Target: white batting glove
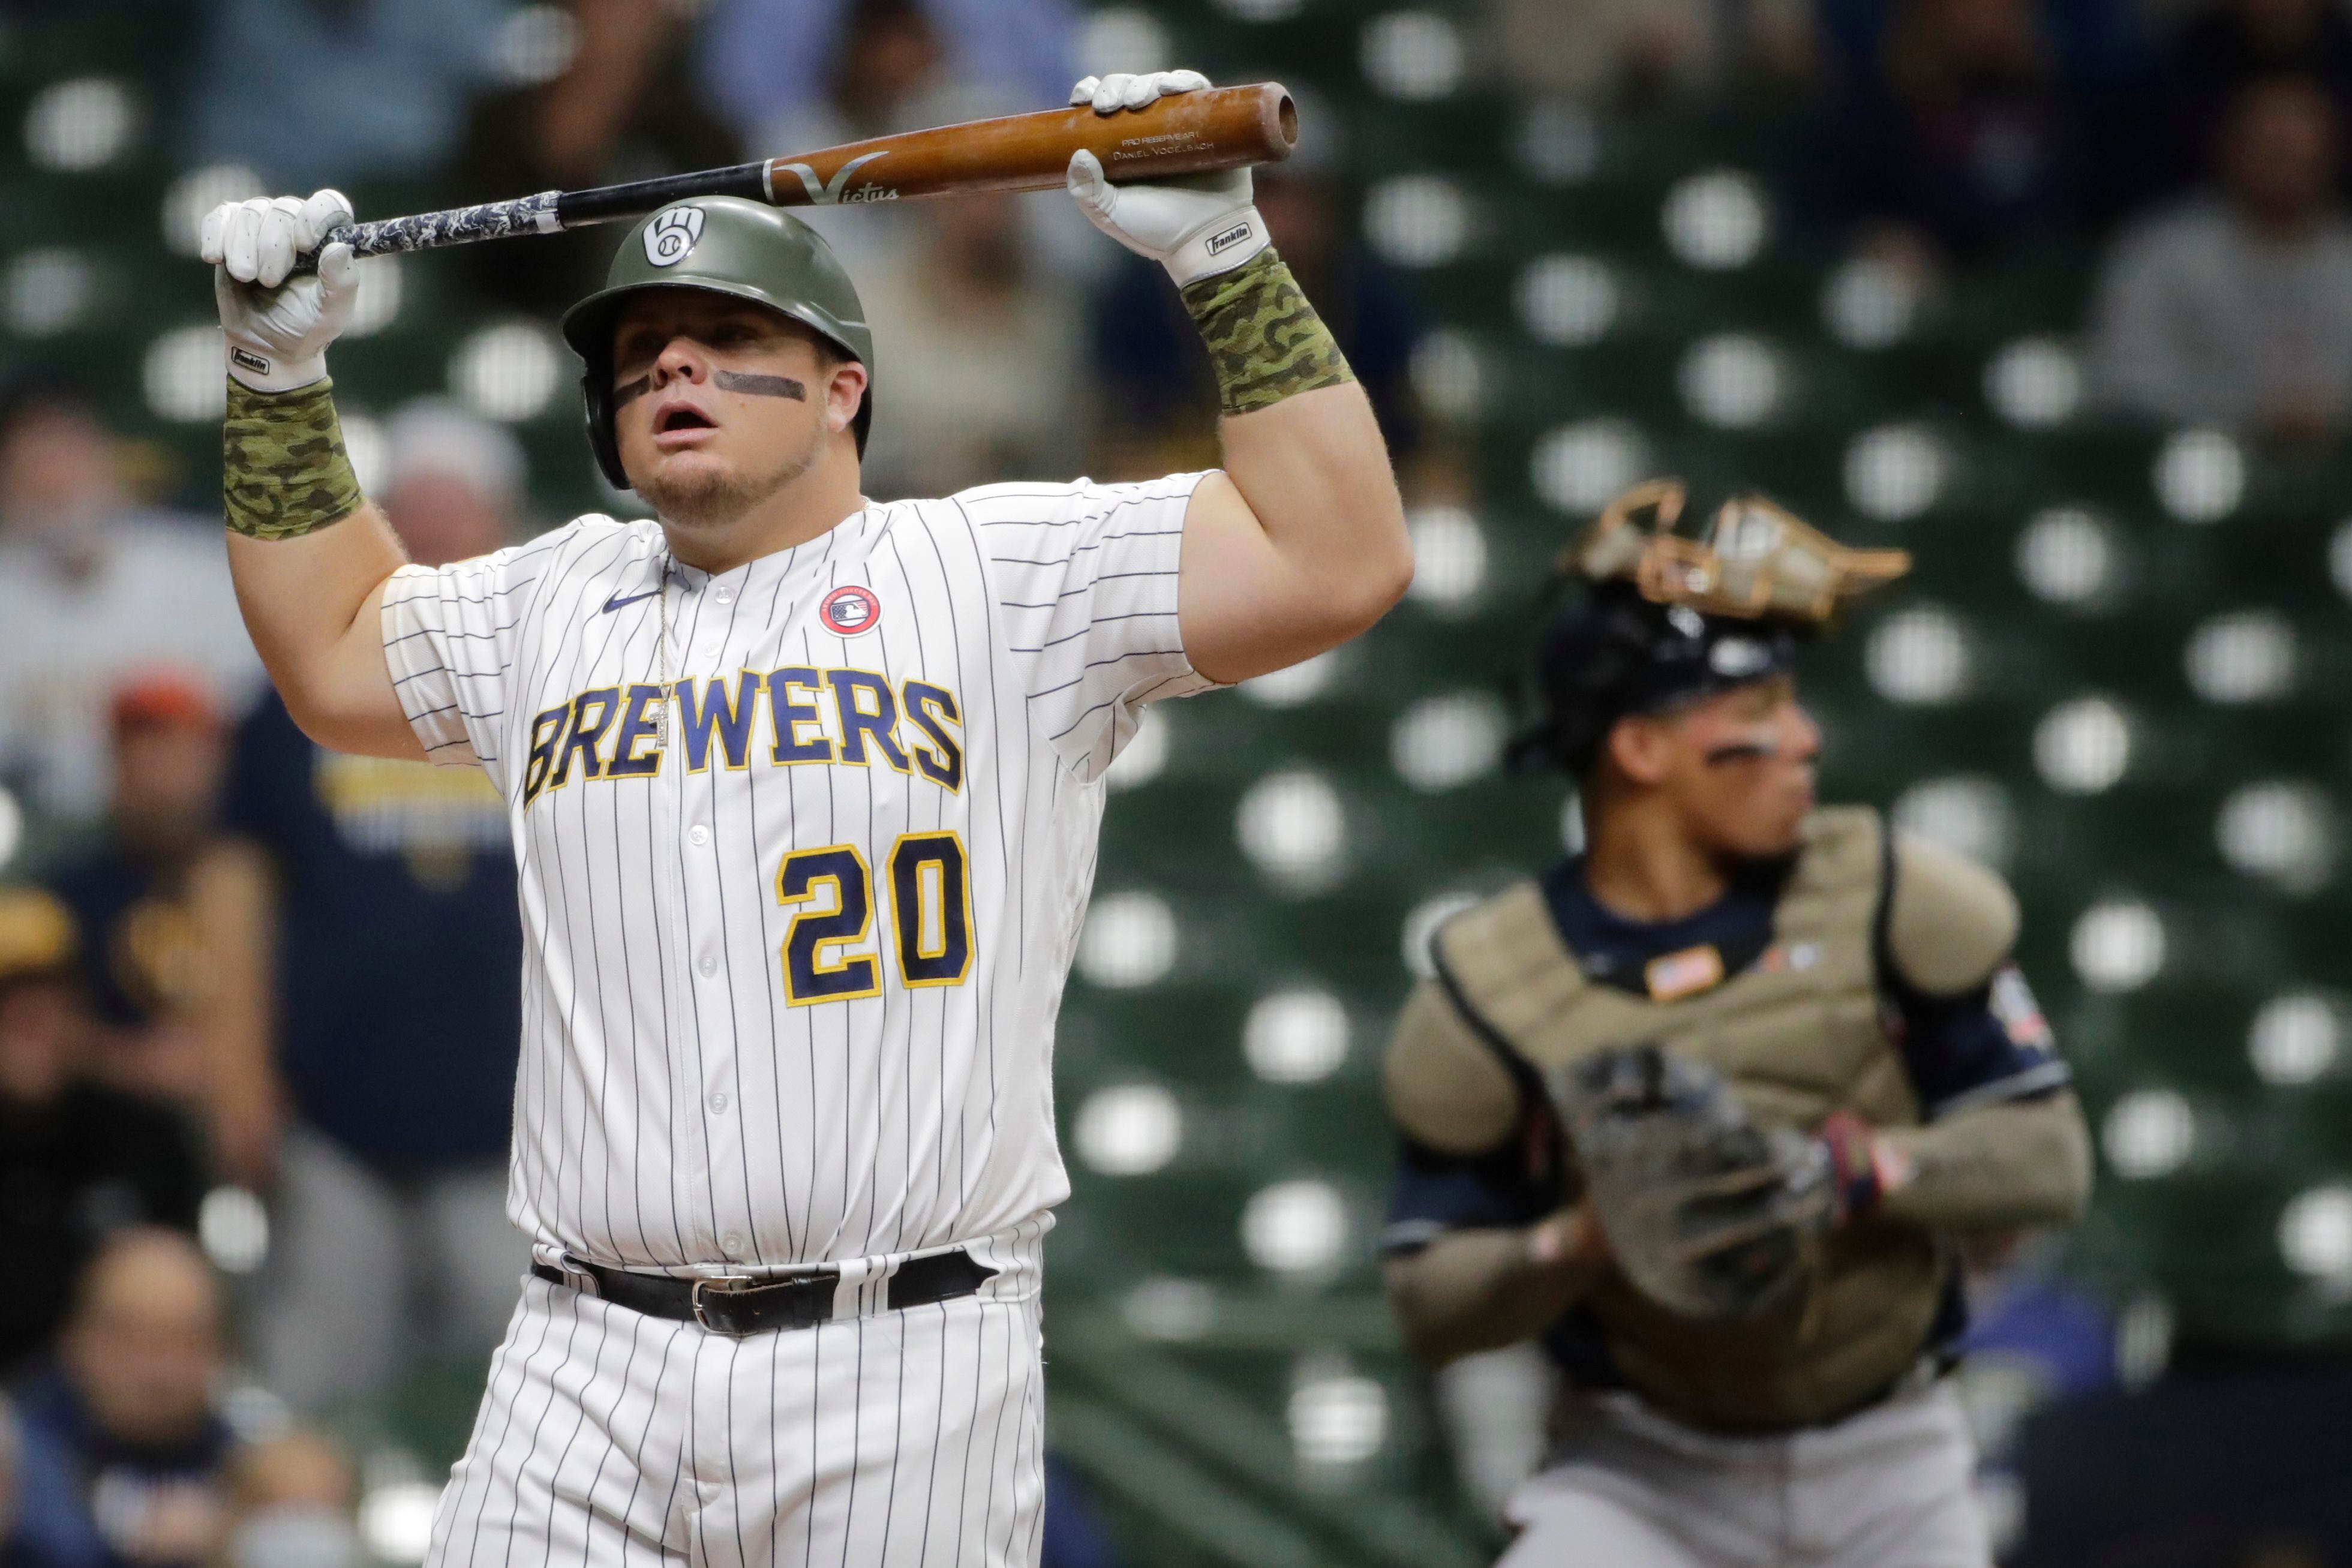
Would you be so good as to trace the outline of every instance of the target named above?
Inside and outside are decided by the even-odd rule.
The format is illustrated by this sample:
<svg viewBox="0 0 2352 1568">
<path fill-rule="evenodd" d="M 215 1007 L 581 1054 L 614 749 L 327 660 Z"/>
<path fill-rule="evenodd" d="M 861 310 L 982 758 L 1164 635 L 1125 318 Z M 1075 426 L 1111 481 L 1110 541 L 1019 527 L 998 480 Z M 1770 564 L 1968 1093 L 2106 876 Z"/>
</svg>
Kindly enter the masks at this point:
<svg viewBox="0 0 2352 1568">
<path fill-rule="evenodd" d="M 258 392 L 283 392 L 316 382 L 326 376 L 325 349 L 346 327 L 357 300 L 357 260 L 348 244 L 331 245 L 320 254 L 317 273 L 289 278 L 298 256 L 316 248 L 325 233 L 354 221 L 349 199 L 330 188 L 304 199 L 289 196 L 223 204 L 205 216 L 199 254 L 215 267 L 215 296 L 226 344 L 229 375 Z"/>
<path fill-rule="evenodd" d="M 1067 188 L 1093 225 L 1132 251 L 1161 262 L 1179 286 L 1235 268 L 1268 245 L 1264 223 L 1252 202 L 1252 180 L 1247 169 L 1118 185 L 1109 184 L 1099 160 L 1089 151 L 1074 153 L 1065 175 Z M 1090 104 L 1097 114 L 1107 115 L 1144 107 L 1162 96 L 1198 89 L 1211 85 L 1199 71 L 1180 71 L 1085 77 L 1072 89 L 1071 104 Z"/>
</svg>

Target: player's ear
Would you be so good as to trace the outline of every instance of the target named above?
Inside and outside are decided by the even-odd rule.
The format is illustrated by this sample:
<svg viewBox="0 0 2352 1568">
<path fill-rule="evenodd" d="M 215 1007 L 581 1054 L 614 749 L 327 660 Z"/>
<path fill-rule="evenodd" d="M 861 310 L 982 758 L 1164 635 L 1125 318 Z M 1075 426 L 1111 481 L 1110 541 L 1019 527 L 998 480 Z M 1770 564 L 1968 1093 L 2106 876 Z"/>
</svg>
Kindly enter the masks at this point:
<svg viewBox="0 0 2352 1568">
<path fill-rule="evenodd" d="M 1619 720 L 1611 729 L 1605 744 L 1609 759 L 1633 783 L 1647 786 L 1661 783 L 1671 766 L 1669 753 L 1673 741 L 1672 727 L 1648 715 L 1633 715 Z"/>
<path fill-rule="evenodd" d="M 823 416 L 828 431 L 836 435 L 848 431 L 863 404 L 867 380 L 866 367 L 856 361 L 844 357 L 833 360 L 826 371 Z"/>
</svg>

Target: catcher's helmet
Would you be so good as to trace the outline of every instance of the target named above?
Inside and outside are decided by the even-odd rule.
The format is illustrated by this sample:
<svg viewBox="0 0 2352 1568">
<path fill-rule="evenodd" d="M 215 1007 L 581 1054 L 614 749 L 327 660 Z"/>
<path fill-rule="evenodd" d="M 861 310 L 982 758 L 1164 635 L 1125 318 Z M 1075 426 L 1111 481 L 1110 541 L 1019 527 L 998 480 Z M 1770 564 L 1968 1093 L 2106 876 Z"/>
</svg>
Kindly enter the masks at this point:
<svg viewBox="0 0 2352 1568">
<path fill-rule="evenodd" d="M 1910 569 L 1907 552 L 1848 550 L 1760 495 L 1740 495 L 1706 506 L 1693 506 L 1682 480 L 1646 481 L 1622 495 L 1557 563 L 1551 586 L 1583 584 L 1583 597 L 1549 620 L 1539 634 L 1535 676 L 1540 721 L 1514 743 L 1510 759 L 1517 768 L 1562 767 L 1580 775 L 1591 767 L 1612 725 L 1627 715 L 1654 712 L 1789 670 L 1798 638 L 1828 626 L 1846 601 L 1894 580 Z"/>
<path fill-rule="evenodd" d="M 614 435 L 611 363 L 614 321 L 627 299 L 653 288 L 693 288 L 757 302 L 810 328 L 868 370 L 868 385 L 852 427 L 861 456 L 866 447 L 872 412 L 872 340 L 856 289 L 821 236 L 787 213 L 741 197 L 714 196 L 673 203 L 640 221 L 623 242 L 609 268 L 604 288 L 574 305 L 562 320 L 562 334 L 585 363 L 583 385 L 587 437 L 602 472 L 617 489 L 630 488 Z"/>
</svg>

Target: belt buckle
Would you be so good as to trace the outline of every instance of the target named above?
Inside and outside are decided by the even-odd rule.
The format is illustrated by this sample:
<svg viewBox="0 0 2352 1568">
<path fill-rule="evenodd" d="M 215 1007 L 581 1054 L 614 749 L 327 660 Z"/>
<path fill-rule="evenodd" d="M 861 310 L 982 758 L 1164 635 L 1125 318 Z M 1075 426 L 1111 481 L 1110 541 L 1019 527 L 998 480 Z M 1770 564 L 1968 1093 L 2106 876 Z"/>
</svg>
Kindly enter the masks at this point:
<svg viewBox="0 0 2352 1568">
<path fill-rule="evenodd" d="M 753 1289 L 758 1282 L 749 1276 L 737 1275 L 696 1279 L 690 1287 L 689 1304 L 695 1322 L 705 1331 L 735 1338 L 748 1338 L 751 1331 L 723 1327 L 712 1321 L 708 1313 L 705 1299 L 706 1291 L 718 1296 L 737 1296 Z"/>
</svg>

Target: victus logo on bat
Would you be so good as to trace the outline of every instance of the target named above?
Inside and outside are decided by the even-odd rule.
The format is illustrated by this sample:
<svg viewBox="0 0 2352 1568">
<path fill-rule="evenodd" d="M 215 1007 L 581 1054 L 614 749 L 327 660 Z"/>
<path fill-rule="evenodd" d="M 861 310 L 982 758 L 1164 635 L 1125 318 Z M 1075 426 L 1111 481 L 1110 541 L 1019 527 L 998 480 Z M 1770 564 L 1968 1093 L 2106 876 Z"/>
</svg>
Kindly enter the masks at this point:
<svg viewBox="0 0 2352 1568">
<path fill-rule="evenodd" d="M 788 172 L 797 176 L 811 205 L 833 205 L 877 202 L 898 199 L 896 188 L 870 184 L 852 193 L 846 190 L 848 181 L 859 168 L 887 154 L 888 149 L 878 149 L 845 162 L 828 180 L 820 183 L 812 165 L 801 162 L 771 163 L 768 177 L 772 196 L 774 178 L 777 172 Z"/>
</svg>

